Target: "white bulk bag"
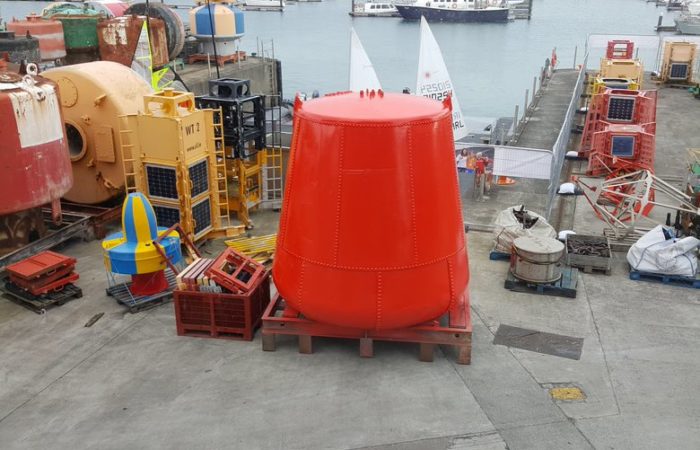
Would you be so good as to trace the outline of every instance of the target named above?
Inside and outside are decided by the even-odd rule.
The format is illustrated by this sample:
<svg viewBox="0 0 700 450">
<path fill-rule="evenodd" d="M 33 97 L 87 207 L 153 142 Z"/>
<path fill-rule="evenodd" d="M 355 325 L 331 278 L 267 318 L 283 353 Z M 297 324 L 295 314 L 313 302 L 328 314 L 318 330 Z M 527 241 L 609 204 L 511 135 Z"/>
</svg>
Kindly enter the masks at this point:
<svg viewBox="0 0 700 450">
<path fill-rule="evenodd" d="M 518 205 L 506 209 L 500 212 L 495 220 L 494 239 L 495 243 L 494 247 L 494 251 L 505 253 L 511 253 L 512 245 L 513 241 L 519 237 L 524 236 L 536 236 L 541 237 L 556 238 L 557 234 L 553 227 L 548 223 L 544 217 L 529 210 L 527 211 L 529 215 L 538 218 L 537 222 L 529 229 L 524 229 L 523 226 L 514 215 L 513 210 L 519 210 L 523 205 Z"/>
<path fill-rule="evenodd" d="M 658 225 L 643 236 L 631 247 L 627 254 L 627 261 L 634 270 L 669 275 L 676 275 L 688 277 L 695 277 L 697 273 L 698 261 L 695 250 L 700 244 L 700 240 L 693 237 L 687 237 L 680 239 L 667 239 L 662 226 Z M 669 229 L 671 234 L 675 233 L 673 229 Z"/>
</svg>

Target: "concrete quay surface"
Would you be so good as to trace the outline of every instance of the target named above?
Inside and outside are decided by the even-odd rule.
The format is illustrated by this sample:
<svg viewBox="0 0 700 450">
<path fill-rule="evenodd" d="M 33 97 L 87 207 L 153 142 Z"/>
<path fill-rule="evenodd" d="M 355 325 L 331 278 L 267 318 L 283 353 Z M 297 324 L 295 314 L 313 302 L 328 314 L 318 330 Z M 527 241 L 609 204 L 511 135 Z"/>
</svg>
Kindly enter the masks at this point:
<svg viewBox="0 0 700 450">
<path fill-rule="evenodd" d="M 493 242 L 490 233 L 468 232 L 473 330 L 472 365 L 457 365 L 451 349 L 438 350 L 433 363 L 419 363 L 417 345 L 377 342 L 374 359 L 359 358 L 357 341 L 317 339 L 313 355 L 298 354 L 295 339 L 279 339 L 277 352 L 262 352 L 259 332 L 253 342 L 177 337 L 172 304 L 132 315 L 104 293 L 107 282 L 98 242 L 73 242 L 56 250 L 76 257 L 84 297 L 39 315 L 0 297 L 0 449 L 380 449 L 384 450 L 449 449 L 491 450 L 512 449 L 700 449 L 700 294 L 695 290 L 629 280 L 624 254 L 614 254 L 612 275 L 580 274 L 576 299 L 510 292 L 502 287 L 509 263 L 487 259 Z M 700 103 L 681 90 L 663 89 L 660 98 L 658 174 L 681 176 L 684 170 L 678 158 L 684 146 L 699 146 Z M 582 357 L 575 360 L 493 344 L 494 334 L 501 324 L 584 338 Z M 571 221 L 577 231 L 593 230 L 598 223 L 589 207 L 580 198 Z M 280 215 L 272 212 L 255 213 L 256 235 L 275 231 Z M 548 391 L 553 386 L 579 387 L 586 397 L 581 400 L 555 400 Z M 499 193 L 504 208 L 522 200 L 534 205 L 527 193 L 518 198 Z M 106 313 L 92 328 L 84 326 L 94 314 Z M 465 221 L 473 212 L 465 201 Z M 556 87 L 557 73 L 549 86 Z"/>
</svg>

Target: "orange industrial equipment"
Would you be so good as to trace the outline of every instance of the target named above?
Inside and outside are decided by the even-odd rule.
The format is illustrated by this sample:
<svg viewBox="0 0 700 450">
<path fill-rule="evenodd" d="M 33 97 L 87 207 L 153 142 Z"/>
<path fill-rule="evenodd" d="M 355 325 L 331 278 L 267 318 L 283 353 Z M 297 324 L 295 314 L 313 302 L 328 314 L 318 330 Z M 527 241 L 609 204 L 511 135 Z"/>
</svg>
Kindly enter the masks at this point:
<svg viewBox="0 0 700 450">
<path fill-rule="evenodd" d="M 606 53 L 606 59 L 633 59 L 634 43 L 629 40 L 612 40 L 608 41 Z"/>
<path fill-rule="evenodd" d="M 456 305 L 468 303 L 468 268 L 463 225 L 455 168 L 450 99 L 441 103 L 421 97 L 373 92 L 341 93 L 306 102 L 295 101 L 294 133 L 273 272 L 276 286 L 288 306 L 312 320 L 340 327 L 370 330 L 381 330 L 405 327 L 436 319 Z"/>
<path fill-rule="evenodd" d="M 643 169 L 649 170 L 653 172 L 655 155 L 655 123 L 633 125 L 607 124 L 603 130 L 595 133 L 593 137 L 592 151 L 589 158 L 587 174 L 593 176 L 608 175 L 615 172 L 631 172 Z"/>
<path fill-rule="evenodd" d="M 589 105 L 579 150 L 579 155 L 586 158 L 593 149 L 592 144 L 594 134 L 604 129 L 610 124 L 643 124 L 654 123 L 656 119 L 656 113 L 657 91 L 642 91 L 619 89 L 607 89 L 602 92 L 593 95 Z"/>
</svg>

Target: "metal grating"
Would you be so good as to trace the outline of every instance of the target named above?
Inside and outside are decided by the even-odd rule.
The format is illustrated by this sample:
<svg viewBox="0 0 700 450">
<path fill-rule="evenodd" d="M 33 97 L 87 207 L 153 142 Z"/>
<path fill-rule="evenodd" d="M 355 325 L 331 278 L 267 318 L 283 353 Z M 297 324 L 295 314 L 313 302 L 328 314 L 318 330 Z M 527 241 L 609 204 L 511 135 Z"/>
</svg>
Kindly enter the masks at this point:
<svg viewBox="0 0 700 450">
<path fill-rule="evenodd" d="M 609 101 L 608 110 L 608 120 L 617 121 L 631 122 L 633 119 L 635 103 L 635 98 L 625 97 L 611 97 Z"/>
<path fill-rule="evenodd" d="M 153 205 L 154 211 L 156 216 L 157 226 L 162 227 L 168 228 L 175 224 L 180 222 L 180 210 L 176 207 L 170 207 L 158 205 Z"/>
<path fill-rule="evenodd" d="M 177 173 L 175 167 L 166 167 L 162 166 L 146 165 L 146 178 L 149 197 L 157 197 L 167 199 L 178 199 L 177 184 Z"/>
<path fill-rule="evenodd" d="M 687 79 L 688 75 L 688 63 L 672 63 L 670 69 L 670 74 L 669 78 L 676 80 L 683 80 Z"/>
<path fill-rule="evenodd" d="M 211 215 L 211 209 L 210 202 L 208 198 L 207 198 L 192 206 L 192 216 L 195 223 L 195 227 L 194 232 L 195 236 L 211 227 L 212 226 Z"/>
<path fill-rule="evenodd" d="M 188 170 L 191 183 L 191 197 L 193 198 L 209 190 L 208 168 L 206 159 L 205 159 L 190 166 Z"/>
<path fill-rule="evenodd" d="M 574 360 L 579 360 L 581 356 L 584 339 L 570 336 L 543 332 L 536 330 L 522 328 L 501 324 L 497 331 L 493 341 L 493 345 L 501 345 Z"/>
<path fill-rule="evenodd" d="M 612 156 L 621 157 L 630 157 L 634 156 L 634 150 L 635 140 L 634 136 L 612 136 L 611 151 Z"/>
</svg>

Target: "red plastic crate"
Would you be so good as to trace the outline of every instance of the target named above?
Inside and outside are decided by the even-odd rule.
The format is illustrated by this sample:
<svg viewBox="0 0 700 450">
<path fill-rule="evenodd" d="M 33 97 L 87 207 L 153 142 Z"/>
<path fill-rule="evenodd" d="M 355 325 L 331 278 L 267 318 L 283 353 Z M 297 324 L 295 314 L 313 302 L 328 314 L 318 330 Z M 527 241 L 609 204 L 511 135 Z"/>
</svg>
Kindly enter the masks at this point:
<svg viewBox="0 0 700 450">
<path fill-rule="evenodd" d="M 251 290 L 265 273 L 265 267 L 261 264 L 248 257 L 237 252 L 231 248 L 227 248 L 215 261 L 213 265 L 207 270 L 206 274 L 216 283 L 234 293 L 247 292 Z"/>
<path fill-rule="evenodd" d="M 6 269 L 10 275 L 30 281 L 41 277 L 52 276 L 58 270 L 68 267 L 73 268 L 78 260 L 50 251 L 44 251 L 7 267 Z"/>
<path fill-rule="evenodd" d="M 174 291 L 174 300 L 177 334 L 181 336 L 188 336 L 246 340 L 252 340 L 256 329 L 260 326 L 262 314 L 270 302 L 270 276 L 267 270 L 249 292 L 238 294 L 225 294 L 178 290 Z"/>
</svg>

